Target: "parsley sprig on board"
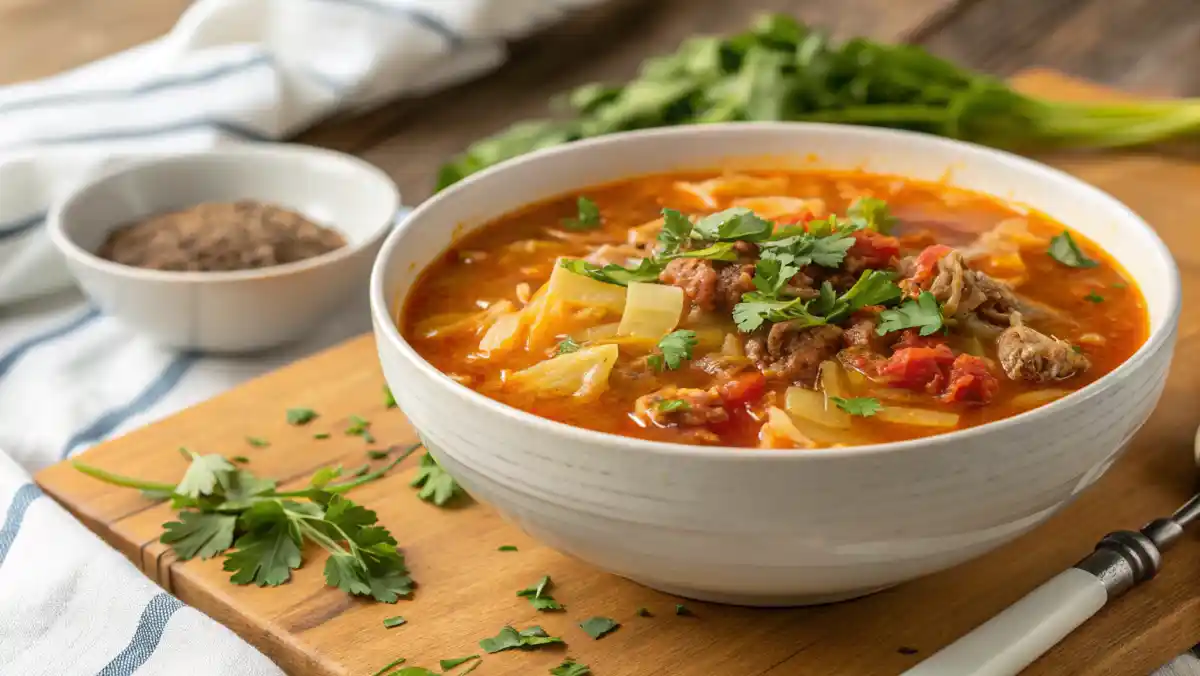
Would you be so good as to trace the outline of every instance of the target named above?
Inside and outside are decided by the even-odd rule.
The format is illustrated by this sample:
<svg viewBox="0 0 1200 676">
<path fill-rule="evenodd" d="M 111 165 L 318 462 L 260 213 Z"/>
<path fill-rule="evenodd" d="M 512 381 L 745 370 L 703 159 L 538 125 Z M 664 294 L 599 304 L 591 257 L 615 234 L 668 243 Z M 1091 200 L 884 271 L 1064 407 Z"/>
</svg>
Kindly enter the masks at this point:
<svg viewBox="0 0 1200 676">
<path fill-rule="evenodd" d="M 531 151 L 606 134 L 655 127 L 730 121 L 817 121 L 908 129 L 1000 147 L 1124 147 L 1157 142 L 1200 131 L 1200 100 L 1103 103 L 1062 102 L 1035 98 L 1016 91 L 1003 81 L 959 66 L 912 45 L 882 43 L 860 37 L 839 42 L 785 14 L 760 16 L 748 31 L 726 37 L 698 36 L 684 41 L 674 53 L 646 60 L 635 79 L 625 84 L 588 84 L 563 97 L 571 115 L 524 122 L 475 143 L 439 171 L 439 190 L 481 169 Z"/>
<path fill-rule="evenodd" d="M 450 474 L 440 466 L 430 453 L 426 452 L 421 458 L 416 474 L 411 482 L 411 486 L 419 488 L 418 497 L 439 507 L 445 506 L 463 493 L 461 488 Z"/>
<path fill-rule="evenodd" d="M 77 470 L 108 483 L 142 490 L 152 497 L 171 499 L 172 507 L 179 510 L 178 519 L 165 523 L 161 541 L 171 546 L 181 560 L 225 555 L 225 567 L 234 583 L 273 586 L 287 582 L 301 563 L 304 542 L 313 542 L 330 553 L 324 571 L 327 584 L 355 595 L 367 596 L 389 604 L 411 593 L 413 583 L 395 539 L 377 521 L 376 514 L 343 496 L 344 492 L 380 478 L 420 447 L 415 443 L 386 466 L 341 483 L 331 483 L 340 472 L 318 472 L 309 487 L 294 491 L 278 491 L 276 482 L 258 477 L 217 455 L 202 455 L 183 450 L 190 464 L 177 485 L 119 476 L 75 460 Z"/>
</svg>

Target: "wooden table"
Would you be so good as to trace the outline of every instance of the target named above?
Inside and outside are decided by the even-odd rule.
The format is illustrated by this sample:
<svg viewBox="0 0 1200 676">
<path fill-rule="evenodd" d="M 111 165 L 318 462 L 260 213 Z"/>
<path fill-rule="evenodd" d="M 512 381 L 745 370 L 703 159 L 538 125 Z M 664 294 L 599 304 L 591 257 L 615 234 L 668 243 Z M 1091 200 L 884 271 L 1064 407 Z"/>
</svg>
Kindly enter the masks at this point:
<svg viewBox="0 0 1200 676">
<path fill-rule="evenodd" d="M 434 170 L 444 159 L 476 139 L 519 119 L 541 114 L 550 95 L 589 81 L 627 79 L 645 56 L 673 50 L 681 39 L 696 32 L 727 32 L 742 28 L 753 14 L 763 11 L 784 11 L 829 28 L 838 36 L 862 35 L 885 40 L 912 42 L 971 67 L 1004 76 L 1031 66 L 1046 66 L 1134 92 L 1200 96 L 1200 0 L 759 0 L 613 0 L 611 5 L 574 19 L 567 25 L 514 46 L 514 56 L 504 68 L 489 77 L 419 101 L 401 101 L 356 118 L 330 121 L 306 133 L 301 140 L 358 154 L 384 169 L 398 181 L 408 204 L 416 203 L 431 192 Z M 191 0 L 0 0 L 0 84 L 50 75 L 158 36 L 167 31 Z M 1200 343 L 1200 332 L 1182 332 L 1178 350 L 1183 353 Z M 1179 428 L 1180 440 L 1189 433 Z M 1182 408 L 1197 402 L 1178 402 Z"/>
</svg>

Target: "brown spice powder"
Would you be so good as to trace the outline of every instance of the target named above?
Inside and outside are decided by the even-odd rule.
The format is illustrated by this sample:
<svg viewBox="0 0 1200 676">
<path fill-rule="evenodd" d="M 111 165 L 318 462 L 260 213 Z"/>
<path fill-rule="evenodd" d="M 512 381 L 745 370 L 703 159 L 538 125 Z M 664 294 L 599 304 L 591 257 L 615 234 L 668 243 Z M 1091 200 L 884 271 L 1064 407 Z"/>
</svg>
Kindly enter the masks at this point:
<svg viewBox="0 0 1200 676">
<path fill-rule="evenodd" d="M 232 203 L 205 203 L 183 210 L 156 215 L 113 231 L 98 251 L 98 255 L 113 262 L 140 268 L 170 271 L 231 271 L 263 268 L 308 259 L 345 246 L 347 241 L 338 232 L 312 222 L 299 213 L 272 205 L 249 201 Z"/>
</svg>

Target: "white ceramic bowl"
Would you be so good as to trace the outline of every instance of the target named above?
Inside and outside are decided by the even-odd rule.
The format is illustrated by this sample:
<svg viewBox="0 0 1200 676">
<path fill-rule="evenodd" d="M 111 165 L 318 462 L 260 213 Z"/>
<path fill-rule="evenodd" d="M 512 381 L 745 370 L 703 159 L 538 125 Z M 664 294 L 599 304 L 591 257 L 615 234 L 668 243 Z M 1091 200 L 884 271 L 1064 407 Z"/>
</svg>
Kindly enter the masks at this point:
<svg viewBox="0 0 1200 676">
<path fill-rule="evenodd" d="M 473 176 L 424 203 L 387 240 L 374 270 L 371 287 L 374 323 L 384 374 L 403 409 L 437 458 L 466 488 L 543 542 L 602 568 L 661 590 L 706 600 L 757 605 L 809 604 L 855 597 L 955 565 L 996 548 L 1037 526 L 1096 480 L 1107 469 L 1151 411 L 1161 393 L 1175 340 L 1180 294 L 1177 268 L 1162 242 L 1142 220 L 1110 196 L 1059 171 L 1010 154 L 915 133 L 814 124 L 732 124 L 656 130 L 613 136 L 534 153 Z M 570 427 L 502 405 L 454 382 L 427 363 L 398 333 L 392 318 L 420 271 L 461 233 L 529 203 L 608 181 L 668 170 L 755 166 L 856 168 L 949 183 L 1030 205 L 1090 236 L 1121 262 L 1146 295 L 1152 329 L 1148 340 L 1129 361 L 1094 383 L 1050 405 L 996 423 L 927 439 L 820 451 L 723 449 L 650 442 Z"/>
<path fill-rule="evenodd" d="M 372 262 L 385 235 L 395 220 L 400 198 L 395 184 L 379 169 L 351 156 L 314 147 L 272 144 L 212 150 L 134 162 L 90 181 L 54 208 L 49 221 L 50 238 L 61 252 L 80 287 L 105 312 L 160 343 L 173 348 L 217 352 L 237 352 L 264 349 L 302 337 L 367 286 Z M 251 199 L 292 209 L 323 225 L 332 226 L 345 236 L 347 246 L 308 260 L 261 269 L 229 272 L 175 272 L 140 269 L 103 260 L 94 254 L 112 229 L 151 215 L 207 202 L 227 202 Z"/>
</svg>

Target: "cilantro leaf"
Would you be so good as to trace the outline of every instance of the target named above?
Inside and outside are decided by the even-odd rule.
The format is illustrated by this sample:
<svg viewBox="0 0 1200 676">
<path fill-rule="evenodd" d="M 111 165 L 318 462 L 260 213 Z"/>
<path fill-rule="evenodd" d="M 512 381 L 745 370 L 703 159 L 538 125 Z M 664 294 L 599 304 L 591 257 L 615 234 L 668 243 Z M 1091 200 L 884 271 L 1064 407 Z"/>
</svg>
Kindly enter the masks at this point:
<svg viewBox="0 0 1200 676">
<path fill-rule="evenodd" d="M 830 400 L 840 409 L 851 415 L 866 417 L 872 416 L 883 408 L 878 399 L 867 397 L 844 398 L 840 397 L 831 397 Z"/>
<path fill-rule="evenodd" d="M 793 277 L 800 272 L 799 267 L 786 260 L 771 258 L 758 261 L 755 268 L 755 274 L 752 281 L 759 293 L 771 298 L 777 298 L 782 292 Z"/>
<path fill-rule="evenodd" d="M 576 352 L 582 347 L 571 338 L 568 337 L 557 344 L 554 352 L 555 356 Z"/>
<path fill-rule="evenodd" d="M 662 213 L 664 224 L 658 235 L 657 240 L 660 246 L 660 256 L 670 256 L 676 254 L 689 241 L 693 228 L 692 222 L 687 216 L 674 209 L 663 209 Z"/>
<path fill-rule="evenodd" d="M 660 412 L 667 413 L 675 411 L 686 411 L 691 409 L 690 405 L 687 401 L 680 399 L 665 399 L 659 401 L 657 404 L 657 408 Z"/>
<path fill-rule="evenodd" d="M 593 673 L 588 666 L 577 662 L 571 658 L 566 658 L 559 666 L 550 669 L 549 673 L 553 676 L 589 676 Z"/>
<path fill-rule="evenodd" d="M 885 235 L 889 235 L 897 220 L 890 212 L 888 204 L 884 200 L 868 197 L 863 197 L 856 200 L 847 211 L 847 215 L 853 225 L 860 229 L 869 229 Z"/>
<path fill-rule="evenodd" d="M 534 626 L 519 632 L 511 626 L 505 626 L 495 637 L 482 639 L 479 643 L 480 647 L 489 654 L 516 648 L 534 648 L 538 646 L 559 643 L 563 643 L 562 638 L 549 636 L 540 626 Z"/>
<path fill-rule="evenodd" d="M 902 290 L 892 281 L 893 277 L 890 272 L 878 270 L 865 270 L 852 287 L 843 294 L 824 313 L 829 323 L 839 322 L 853 312 L 868 306 L 888 304 L 902 296 Z M 818 302 L 824 301 L 826 291 L 823 284 L 821 297 Z M 832 294 L 831 287 L 828 292 Z"/>
<path fill-rule="evenodd" d="M 326 563 L 325 574 L 327 584 L 356 595 L 369 595 L 381 602 L 391 603 L 411 593 L 413 584 L 409 576 L 404 557 L 396 547 L 396 542 L 387 530 L 377 525 L 377 515 L 340 495 L 325 494 L 314 499 L 326 505 L 323 522 L 304 521 L 304 528 L 324 536 L 313 538 L 332 554 Z M 345 542 L 348 548 L 342 548 L 337 542 Z"/>
<path fill-rule="evenodd" d="M 253 583 L 259 586 L 277 586 L 289 580 L 291 571 L 301 565 L 301 535 L 298 528 L 286 515 L 283 505 L 276 501 L 265 501 L 254 504 L 240 516 L 240 525 L 247 531 L 234 542 L 234 550 L 227 554 L 223 569 L 233 573 L 230 581 L 240 585 Z"/>
<path fill-rule="evenodd" d="M 578 624 L 582 630 L 595 640 L 599 639 L 620 627 L 620 624 L 609 618 L 598 616 L 594 616 Z"/>
<path fill-rule="evenodd" d="M 286 416 L 288 424 L 296 426 L 301 426 L 306 424 L 318 417 L 317 413 L 311 409 L 305 408 L 293 408 L 287 410 Z"/>
<path fill-rule="evenodd" d="M 561 610 L 565 608 L 555 600 L 547 591 L 551 584 L 551 578 L 547 575 L 540 579 L 537 584 L 528 588 L 521 590 L 515 594 L 519 597 L 523 597 L 528 598 L 536 610 L 541 611 Z"/>
<path fill-rule="evenodd" d="M 247 464 L 251 461 L 247 456 L 233 456 L 229 459 L 232 461 L 239 464 Z"/>
<path fill-rule="evenodd" d="M 386 665 L 373 674 L 372 676 L 382 676 L 394 668 L 406 662 L 407 658 L 399 658 Z"/>
<path fill-rule="evenodd" d="M 916 300 L 907 300 L 897 307 L 885 310 L 879 314 L 880 322 L 876 332 L 881 336 L 894 331 L 919 327 L 921 336 L 928 336 L 942 329 L 944 325 L 941 309 L 933 295 L 927 291 L 922 291 Z"/>
<path fill-rule="evenodd" d="M 202 456 L 186 449 L 181 449 L 185 454 L 189 455 L 192 461 L 174 491 L 177 494 L 193 498 L 197 498 L 213 494 L 219 483 L 220 477 L 224 474 L 237 472 L 236 467 L 224 458 L 215 454 Z"/>
<path fill-rule="evenodd" d="M 439 465 L 430 453 L 426 452 L 420 460 L 417 471 L 410 485 L 421 489 L 418 493 L 419 498 L 440 507 L 445 505 L 462 492 L 462 490 L 452 476 Z"/>
<path fill-rule="evenodd" d="M 668 334 L 659 340 L 657 344 L 660 354 L 650 355 L 647 359 L 649 364 L 658 371 L 678 369 L 684 359 L 691 359 L 693 350 L 697 343 L 696 332 L 689 330 L 677 330 Z"/>
<path fill-rule="evenodd" d="M 372 443 L 374 439 L 369 430 L 371 422 L 357 415 L 352 415 L 350 418 L 350 423 L 344 432 L 348 436 L 359 436 L 364 438 L 368 443 Z"/>
<path fill-rule="evenodd" d="M 246 439 L 247 443 L 255 447 L 266 447 L 270 446 L 270 442 L 265 439 L 260 437 L 248 436 Z"/>
<path fill-rule="evenodd" d="M 856 241 L 849 230 L 833 225 L 828 221 L 810 221 L 808 232 L 789 230 L 777 233 L 771 239 L 760 243 L 762 259 L 774 259 L 800 268 L 812 264 L 833 268 L 840 267 L 848 250 L 854 245 Z M 814 230 L 819 232 L 823 229 L 829 232 L 825 235 L 812 234 Z"/>
<path fill-rule="evenodd" d="M 318 433 L 313 435 L 313 439 L 319 440 L 328 439 L 332 436 L 328 433 Z"/>
<path fill-rule="evenodd" d="M 725 242 L 740 241 L 760 242 L 770 237 L 773 230 L 773 224 L 744 207 L 733 207 L 701 218 L 694 226 L 695 233 L 704 240 Z"/>
<path fill-rule="evenodd" d="M 661 261 L 647 258 L 640 261 L 636 268 L 627 268 L 614 264 L 609 264 L 602 267 L 580 259 L 563 259 L 559 265 L 577 274 L 583 275 L 602 282 L 623 286 L 627 286 L 630 282 L 657 282 L 659 275 L 665 267 L 665 263 Z"/>
<path fill-rule="evenodd" d="M 581 195 L 577 200 L 577 217 L 562 219 L 561 224 L 564 229 L 575 231 L 591 230 L 601 225 L 602 219 L 598 205 L 590 199 Z"/>
<path fill-rule="evenodd" d="M 394 396 L 389 386 L 385 384 L 383 388 L 385 408 L 389 409 L 398 407 L 398 405 Z"/>
<path fill-rule="evenodd" d="M 737 260 L 738 256 L 737 252 L 732 242 L 719 242 L 705 248 L 675 254 L 674 256 L 663 258 L 688 258 L 712 260 L 729 262 Z"/>
<path fill-rule="evenodd" d="M 383 620 L 383 626 L 386 628 L 392 628 L 406 624 L 407 620 L 402 616 L 395 616 Z"/>
<path fill-rule="evenodd" d="M 807 308 L 809 302 L 799 298 L 791 300 L 778 300 L 756 292 L 743 294 L 743 300 L 733 307 L 732 317 L 741 332 L 751 332 L 759 328 L 766 322 L 794 322 L 797 328 L 822 325 L 827 322 L 824 318 L 811 314 Z"/>
<path fill-rule="evenodd" d="M 481 657 L 477 654 L 465 657 L 448 659 L 443 659 L 439 661 L 439 665 L 442 671 L 447 671 L 463 664 L 471 660 L 479 659 Z"/>
<path fill-rule="evenodd" d="M 1105 301 L 1104 297 L 1092 291 L 1082 298 L 1087 301 L 1094 303 L 1101 303 Z"/>
<path fill-rule="evenodd" d="M 506 552 L 512 552 L 519 551 L 517 547 L 513 545 L 502 545 L 497 548 L 497 551 Z"/>
<path fill-rule="evenodd" d="M 237 516 L 231 515 L 186 510 L 179 512 L 179 521 L 171 521 L 163 524 L 165 530 L 159 541 L 170 545 L 180 560 L 188 560 L 198 556 L 203 559 L 211 558 L 226 551 L 233 543 Z"/>
<path fill-rule="evenodd" d="M 1055 260 L 1067 266 L 1077 268 L 1090 268 L 1098 266 L 1098 262 L 1089 258 L 1079 247 L 1072 237 L 1069 231 L 1064 230 L 1062 233 L 1052 238 L 1047 253 Z"/>
</svg>

